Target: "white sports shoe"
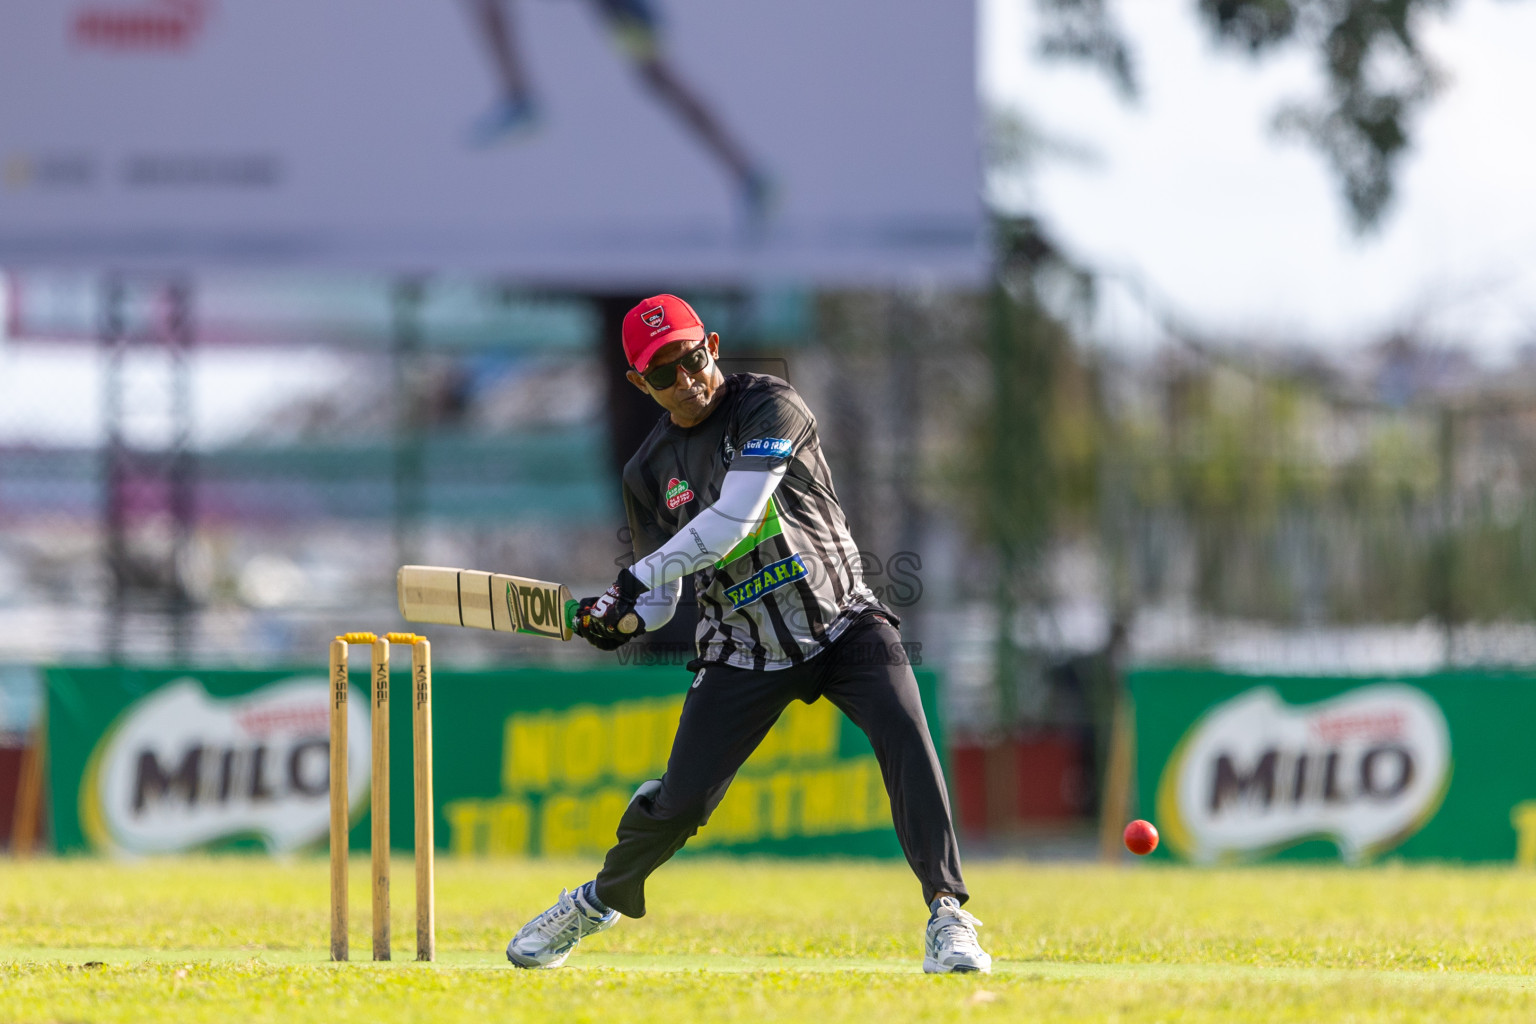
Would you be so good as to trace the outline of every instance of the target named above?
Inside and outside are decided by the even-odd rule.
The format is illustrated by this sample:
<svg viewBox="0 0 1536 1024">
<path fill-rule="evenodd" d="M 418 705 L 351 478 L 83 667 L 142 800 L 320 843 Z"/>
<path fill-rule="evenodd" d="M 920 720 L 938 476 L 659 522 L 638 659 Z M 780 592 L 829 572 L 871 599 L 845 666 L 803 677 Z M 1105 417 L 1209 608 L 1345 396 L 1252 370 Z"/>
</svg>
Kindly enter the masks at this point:
<svg viewBox="0 0 1536 1024">
<path fill-rule="evenodd" d="M 516 967 L 549 969 L 561 966 L 582 938 L 611 927 L 621 917 L 617 911 L 598 912 L 588 901 L 583 886 L 574 891 L 563 890 L 555 904 L 523 926 L 510 941 L 506 950 L 507 957 Z"/>
<path fill-rule="evenodd" d="M 963 909 L 954 897 L 944 896 L 935 901 L 926 931 L 923 969 L 925 973 L 991 972 L 991 958 L 979 945 L 975 929 L 983 923 Z"/>
</svg>

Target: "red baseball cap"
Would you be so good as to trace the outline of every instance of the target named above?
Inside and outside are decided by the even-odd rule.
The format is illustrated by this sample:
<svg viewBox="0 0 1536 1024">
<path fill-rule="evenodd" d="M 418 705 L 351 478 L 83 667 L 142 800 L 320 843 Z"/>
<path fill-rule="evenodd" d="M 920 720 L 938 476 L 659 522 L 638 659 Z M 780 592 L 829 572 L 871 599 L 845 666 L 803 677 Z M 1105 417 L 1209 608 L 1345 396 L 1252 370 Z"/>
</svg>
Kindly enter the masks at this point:
<svg viewBox="0 0 1536 1024">
<path fill-rule="evenodd" d="M 627 360 L 638 371 L 644 373 L 657 350 L 672 342 L 701 341 L 707 336 L 701 319 L 688 303 L 674 295 L 662 294 L 645 299 L 626 314 L 622 328 L 623 347 Z"/>
</svg>

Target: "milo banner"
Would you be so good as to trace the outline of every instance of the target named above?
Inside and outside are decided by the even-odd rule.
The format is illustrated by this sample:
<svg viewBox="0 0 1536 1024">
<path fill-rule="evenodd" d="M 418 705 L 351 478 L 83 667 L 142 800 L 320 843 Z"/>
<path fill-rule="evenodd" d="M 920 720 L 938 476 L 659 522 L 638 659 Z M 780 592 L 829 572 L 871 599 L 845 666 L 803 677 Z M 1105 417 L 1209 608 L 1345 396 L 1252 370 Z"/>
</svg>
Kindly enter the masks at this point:
<svg viewBox="0 0 1536 1024">
<path fill-rule="evenodd" d="M 265 849 L 278 853 L 322 848 L 327 843 L 329 795 L 328 684 L 324 669 L 233 671 L 59 667 L 46 670 L 50 787 L 58 850 L 146 854 L 209 849 Z M 434 672 L 433 712 L 437 846 L 454 853 L 532 856 L 598 855 L 612 843 L 618 818 L 638 785 L 663 773 L 690 676 L 672 668 L 629 667 L 611 671 L 569 671 L 546 668 Z M 773 854 L 899 856 L 880 772 L 865 736 L 827 701 L 792 704 L 736 778 L 726 798 L 689 848 Z M 391 695 L 390 756 L 392 844 L 403 851 L 413 845 L 410 677 L 405 659 L 397 654 Z M 354 849 L 365 849 L 368 839 L 370 732 L 366 658 L 354 653 L 348 763 Z M 932 673 L 918 673 L 930 727 L 937 730 Z"/>
<path fill-rule="evenodd" d="M 1138 783 L 1141 813 L 1155 822 L 1164 838 L 1158 854 L 1204 863 L 1280 858 L 1339 858 L 1356 864 L 1390 857 L 1536 862 L 1536 751 L 1528 737 L 1536 718 L 1536 678 L 1521 675 L 1461 673 L 1405 678 L 1271 678 L 1198 671 L 1160 670 L 1133 672 L 1129 683 L 1135 709 Z"/>
</svg>

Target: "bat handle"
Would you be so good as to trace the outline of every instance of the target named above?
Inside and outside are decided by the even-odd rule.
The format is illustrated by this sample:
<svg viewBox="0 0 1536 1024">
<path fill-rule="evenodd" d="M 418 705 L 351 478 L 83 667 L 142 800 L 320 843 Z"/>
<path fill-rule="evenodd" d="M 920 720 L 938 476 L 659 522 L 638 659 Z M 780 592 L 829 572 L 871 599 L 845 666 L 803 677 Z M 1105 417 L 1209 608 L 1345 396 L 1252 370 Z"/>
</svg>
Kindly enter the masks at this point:
<svg viewBox="0 0 1536 1024">
<path fill-rule="evenodd" d="M 619 632 L 627 634 L 633 633 L 639 628 L 639 619 L 637 613 L 631 612 L 621 618 L 617 627 Z M 577 624 L 579 608 L 579 602 L 575 600 L 570 600 L 565 603 L 565 620 L 570 631 L 574 632 Z"/>
</svg>

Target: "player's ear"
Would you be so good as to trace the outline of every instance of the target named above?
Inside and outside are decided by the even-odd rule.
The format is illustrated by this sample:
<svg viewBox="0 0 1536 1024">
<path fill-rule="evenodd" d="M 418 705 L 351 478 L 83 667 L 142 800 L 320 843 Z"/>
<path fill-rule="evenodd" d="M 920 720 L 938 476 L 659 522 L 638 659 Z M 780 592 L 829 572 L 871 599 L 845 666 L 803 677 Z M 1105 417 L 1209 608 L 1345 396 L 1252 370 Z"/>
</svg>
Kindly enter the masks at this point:
<svg viewBox="0 0 1536 1024">
<path fill-rule="evenodd" d="M 635 387 L 648 395 L 650 394 L 650 390 L 645 383 L 642 377 L 632 369 L 627 371 L 626 377 Z"/>
<path fill-rule="evenodd" d="M 710 332 L 707 336 L 706 343 L 712 358 L 718 357 L 720 339 L 717 332 Z"/>
</svg>

